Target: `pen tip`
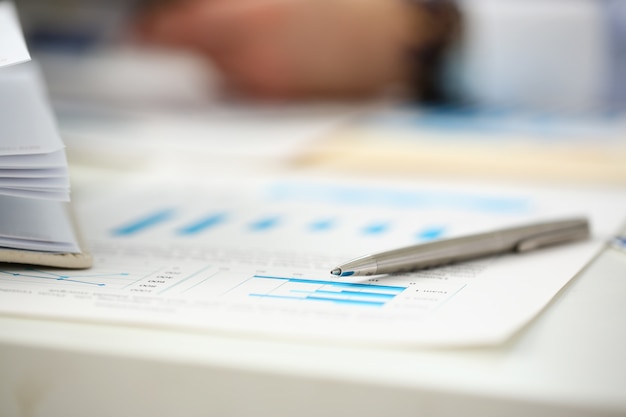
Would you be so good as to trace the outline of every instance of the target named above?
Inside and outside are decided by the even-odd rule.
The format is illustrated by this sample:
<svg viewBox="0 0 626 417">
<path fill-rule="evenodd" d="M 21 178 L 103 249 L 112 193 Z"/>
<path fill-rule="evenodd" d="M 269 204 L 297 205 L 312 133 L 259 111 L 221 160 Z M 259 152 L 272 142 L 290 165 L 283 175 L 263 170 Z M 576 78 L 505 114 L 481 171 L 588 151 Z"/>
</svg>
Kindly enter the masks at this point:
<svg viewBox="0 0 626 417">
<path fill-rule="evenodd" d="M 336 268 L 331 271 L 331 274 L 337 276 L 341 276 L 342 270 L 340 268 Z"/>
</svg>

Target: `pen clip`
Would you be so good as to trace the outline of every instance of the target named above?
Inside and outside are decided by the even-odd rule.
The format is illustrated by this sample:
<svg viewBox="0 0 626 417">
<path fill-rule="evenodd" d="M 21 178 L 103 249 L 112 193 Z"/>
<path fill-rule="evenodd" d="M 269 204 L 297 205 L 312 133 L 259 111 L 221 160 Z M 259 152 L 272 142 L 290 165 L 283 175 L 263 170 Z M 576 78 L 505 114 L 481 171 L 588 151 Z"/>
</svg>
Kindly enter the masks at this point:
<svg viewBox="0 0 626 417">
<path fill-rule="evenodd" d="M 515 251 L 520 252 L 527 252 L 541 247 L 579 240 L 587 239 L 590 235 L 589 225 L 585 223 L 580 223 L 582 224 L 570 225 L 570 226 L 538 233 L 524 238 L 517 243 L 515 247 Z"/>
</svg>

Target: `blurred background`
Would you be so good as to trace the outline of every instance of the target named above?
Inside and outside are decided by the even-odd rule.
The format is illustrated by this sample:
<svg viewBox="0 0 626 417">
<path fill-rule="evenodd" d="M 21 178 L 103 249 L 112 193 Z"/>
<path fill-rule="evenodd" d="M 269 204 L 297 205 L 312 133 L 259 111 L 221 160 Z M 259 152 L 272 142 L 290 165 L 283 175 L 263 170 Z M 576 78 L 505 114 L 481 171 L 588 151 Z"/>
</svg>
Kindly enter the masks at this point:
<svg viewBox="0 0 626 417">
<path fill-rule="evenodd" d="M 134 41 L 134 33 L 137 16 L 150 7 L 156 7 L 161 1 L 137 0 L 51 0 L 47 1 L 29 0 L 19 0 L 17 4 L 24 32 L 31 52 L 43 68 L 49 90 L 55 100 L 78 98 L 83 100 L 114 101 L 118 104 L 134 105 L 179 105 L 205 103 L 209 94 L 209 69 L 205 63 L 182 51 L 158 50 L 141 45 Z"/>
<path fill-rule="evenodd" d="M 392 97 L 382 97 L 355 102 L 329 101 L 278 102 L 253 100 L 237 96 L 221 87 L 220 76 L 207 60 L 181 50 L 164 49 L 135 42 L 134 31 L 137 16 L 147 9 L 160 6 L 165 0 L 18 0 L 16 4 L 31 53 L 42 69 L 70 158 L 85 164 L 129 168 L 147 164 L 157 165 L 162 169 L 181 170 L 204 165 L 207 161 L 219 168 L 228 167 L 236 170 L 254 165 L 276 166 L 277 160 L 300 166 L 369 172 L 397 172 L 402 174 L 475 175 L 492 178 L 498 175 L 556 181 L 605 181 L 626 183 L 626 117 L 624 109 L 591 107 L 582 111 L 551 105 L 536 108 L 508 106 L 425 106 Z M 580 8 L 552 2 L 551 14 L 559 16 L 561 6 L 563 19 L 587 19 L 580 13 L 589 1 L 570 2 Z M 533 22 L 527 11 L 520 13 L 513 8 L 502 13 L 502 23 Z M 575 40 L 562 40 L 556 23 L 553 38 L 575 46 Z M 520 44 L 532 49 L 538 40 L 532 37 Z M 565 58 L 555 49 L 553 63 Z M 490 45 L 497 49 L 506 40 L 501 38 Z M 488 56 L 484 50 L 475 55 L 488 62 Z M 488 95 L 493 83 L 483 83 L 482 87 Z M 521 63 L 531 69 L 533 62 Z M 581 60 L 578 70 L 587 64 Z M 483 1 L 475 4 L 493 4 Z"/>
<path fill-rule="evenodd" d="M 162 0 L 17 0 L 16 5 L 31 54 L 41 68 L 70 160 L 76 166 L 124 171 L 157 168 L 164 173 L 193 174 L 211 167 L 234 174 L 241 174 L 258 166 L 267 167 L 292 156 L 310 143 L 362 109 L 360 104 L 336 102 L 308 102 L 296 103 L 260 102 L 236 96 L 222 88 L 218 75 L 208 61 L 185 51 L 151 46 L 136 41 L 134 34 L 137 16 L 151 8 L 161 6 Z"/>
</svg>

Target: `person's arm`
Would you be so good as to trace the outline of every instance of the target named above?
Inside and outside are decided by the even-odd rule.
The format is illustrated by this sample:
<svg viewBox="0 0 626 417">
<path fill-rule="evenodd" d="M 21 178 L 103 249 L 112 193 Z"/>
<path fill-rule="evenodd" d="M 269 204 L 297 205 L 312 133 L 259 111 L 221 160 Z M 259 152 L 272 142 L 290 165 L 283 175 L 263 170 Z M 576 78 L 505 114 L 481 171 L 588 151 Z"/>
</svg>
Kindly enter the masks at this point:
<svg viewBox="0 0 626 417">
<path fill-rule="evenodd" d="M 447 14 L 429 4 L 442 2 L 407 0 L 186 0 L 152 15 L 145 19 L 142 26 L 144 37 L 152 41 L 192 49 L 208 57 L 220 70 L 228 84 L 249 94 L 268 97 L 359 96 L 377 94 L 394 87 L 418 86 L 417 90 L 423 93 L 428 91 L 436 57 L 444 42 Z"/>
</svg>

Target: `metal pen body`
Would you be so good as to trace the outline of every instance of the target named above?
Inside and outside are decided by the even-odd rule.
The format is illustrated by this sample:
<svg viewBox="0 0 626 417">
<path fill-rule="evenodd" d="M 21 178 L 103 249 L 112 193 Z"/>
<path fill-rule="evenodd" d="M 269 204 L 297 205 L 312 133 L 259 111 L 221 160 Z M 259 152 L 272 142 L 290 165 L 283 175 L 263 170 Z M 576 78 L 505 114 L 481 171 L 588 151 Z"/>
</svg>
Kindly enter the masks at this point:
<svg viewBox="0 0 626 417">
<path fill-rule="evenodd" d="M 334 269 L 331 273 L 335 275 L 347 276 L 352 275 L 371 275 L 395 273 L 410 271 L 437 266 L 508 252 L 525 251 L 543 246 L 581 239 L 589 235 L 588 222 L 584 219 L 572 219 L 514 227 L 496 231 L 420 244 L 356 258 Z"/>
</svg>

